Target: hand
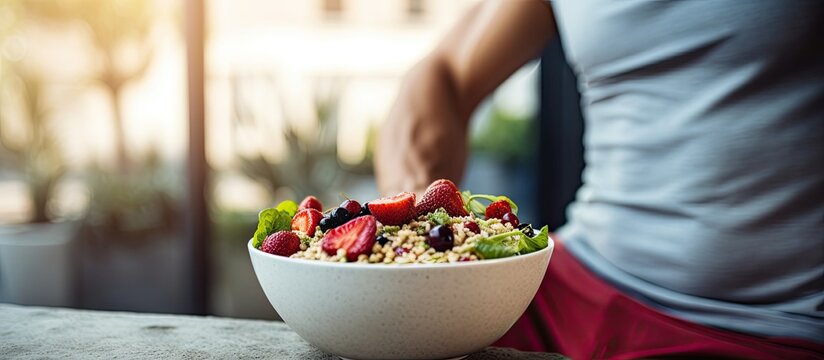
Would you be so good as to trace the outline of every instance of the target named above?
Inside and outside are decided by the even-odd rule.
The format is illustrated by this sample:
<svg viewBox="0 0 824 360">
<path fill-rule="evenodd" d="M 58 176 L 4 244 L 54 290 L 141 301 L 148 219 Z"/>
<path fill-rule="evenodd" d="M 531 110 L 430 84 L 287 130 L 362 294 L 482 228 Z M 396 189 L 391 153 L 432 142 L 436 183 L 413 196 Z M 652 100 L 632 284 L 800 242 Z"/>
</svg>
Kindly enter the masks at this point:
<svg viewBox="0 0 824 360">
<path fill-rule="evenodd" d="M 400 93 L 379 136 L 375 153 L 375 168 L 379 189 L 385 195 L 393 195 L 402 191 L 420 192 L 432 181 L 438 178 L 447 178 L 457 183 L 462 176 L 467 158 L 467 134 L 468 120 L 478 103 L 518 68 L 539 54 L 547 42 L 554 37 L 554 18 L 550 6 L 540 0 L 522 1 L 505 1 L 487 0 L 475 6 L 464 15 L 430 55 L 418 64 L 406 77 Z"/>
<path fill-rule="evenodd" d="M 426 58 L 409 72 L 386 122 L 380 131 L 375 156 L 375 167 L 379 189 L 385 195 L 393 195 L 402 191 L 422 192 L 431 181 L 440 178 L 447 178 L 458 183 L 464 171 L 467 154 L 467 120 L 461 118 L 457 107 L 456 94 L 449 80 L 450 76 L 439 62 L 433 58 Z"/>
</svg>

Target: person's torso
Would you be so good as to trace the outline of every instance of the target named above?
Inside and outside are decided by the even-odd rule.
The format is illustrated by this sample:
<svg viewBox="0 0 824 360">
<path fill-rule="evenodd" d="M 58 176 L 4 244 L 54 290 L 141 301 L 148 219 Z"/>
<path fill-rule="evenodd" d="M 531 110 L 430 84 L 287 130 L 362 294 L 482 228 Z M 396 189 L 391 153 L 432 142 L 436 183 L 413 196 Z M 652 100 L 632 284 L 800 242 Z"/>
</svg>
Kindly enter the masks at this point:
<svg viewBox="0 0 824 360">
<path fill-rule="evenodd" d="M 566 232 L 582 239 L 598 256 L 629 275 L 660 288 L 692 296 L 740 304 L 763 305 L 794 303 L 789 312 L 821 319 L 824 313 L 824 173 L 824 2 L 712 1 L 654 1 L 564 0 L 552 2 L 566 53 L 578 76 L 586 122 L 584 183 L 570 209 Z"/>
</svg>

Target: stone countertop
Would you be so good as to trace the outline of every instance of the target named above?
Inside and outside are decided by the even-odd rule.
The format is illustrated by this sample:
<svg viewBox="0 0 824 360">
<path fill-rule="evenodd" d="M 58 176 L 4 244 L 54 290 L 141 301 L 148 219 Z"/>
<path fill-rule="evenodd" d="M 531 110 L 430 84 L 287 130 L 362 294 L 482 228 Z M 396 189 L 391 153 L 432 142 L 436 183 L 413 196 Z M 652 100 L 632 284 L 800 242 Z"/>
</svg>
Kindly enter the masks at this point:
<svg viewBox="0 0 824 360">
<path fill-rule="evenodd" d="M 335 356 L 323 352 L 304 341 L 283 322 L 194 316 L 93 311 L 57 308 L 33 307 L 0 304 L 0 357 L 17 359 L 70 358 L 109 359 L 113 358 L 190 359 L 259 358 L 282 359 L 339 359 Z M 511 349 L 490 347 L 471 355 L 466 359 L 565 359 L 560 354 L 521 352 Z"/>
</svg>

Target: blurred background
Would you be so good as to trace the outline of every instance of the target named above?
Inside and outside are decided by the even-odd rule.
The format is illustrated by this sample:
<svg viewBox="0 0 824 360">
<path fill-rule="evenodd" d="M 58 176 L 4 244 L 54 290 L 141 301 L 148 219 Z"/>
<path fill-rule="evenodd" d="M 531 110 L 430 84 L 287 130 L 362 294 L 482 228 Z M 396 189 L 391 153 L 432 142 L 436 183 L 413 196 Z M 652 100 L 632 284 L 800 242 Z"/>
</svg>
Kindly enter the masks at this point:
<svg viewBox="0 0 824 360">
<path fill-rule="evenodd" d="M 372 167 L 374 137 L 395 96 L 405 71 L 424 55 L 475 0 L 311 0 L 0 0 L 0 302 L 8 302 L 96 309 L 198 314 L 271 319 L 276 317 L 255 280 L 245 246 L 255 229 L 258 210 L 285 199 L 299 200 L 312 193 L 329 206 L 341 202 L 344 194 L 361 201 L 378 197 Z M 535 195 L 537 179 L 552 171 L 535 164 L 539 133 L 547 131 L 538 124 L 542 78 L 555 75 L 540 71 L 537 60 L 519 71 L 477 110 L 471 131 L 472 157 L 461 187 L 480 193 L 507 194 L 519 204 L 523 221 L 547 221 Z M 564 66 L 556 53 L 553 67 Z"/>
</svg>

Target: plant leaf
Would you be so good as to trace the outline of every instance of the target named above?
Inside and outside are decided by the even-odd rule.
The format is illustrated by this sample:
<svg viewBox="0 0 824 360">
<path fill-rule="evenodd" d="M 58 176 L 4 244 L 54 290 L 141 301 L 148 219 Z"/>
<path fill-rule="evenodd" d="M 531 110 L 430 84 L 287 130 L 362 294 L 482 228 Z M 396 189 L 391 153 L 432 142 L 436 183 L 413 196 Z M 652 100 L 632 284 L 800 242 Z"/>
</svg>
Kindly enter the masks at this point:
<svg viewBox="0 0 824 360">
<path fill-rule="evenodd" d="M 490 259 L 508 257 L 520 254 L 525 254 L 537 251 L 548 247 L 548 227 L 544 226 L 539 232 L 532 237 L 527 236 L 522 230 L 515 230 L 492 236 L 479 240 L 475 247 L 476 252 L 485 259 Z"/>
<path fill-rule="evenodd" d="M 491 259 L 508 257 L 516 255 L 518 253 L 520 246 L 519 242 L 512 234 L 506 233 L 509 235 L 503 237 L 495 236 L 479 240 L 475 247 L 476 252 L 485 259 Z"/>
<path fill-rule="evenodd" d="M 270 208 L 262 210 L 259 214 L 259 219 L 257 228 L 254 235 L 253 246 L 259 249 L 266 237 L 275 232 L 289 230 L 291 229 L 291 216 L 285 211 L 278 210 L 277 208 Z"/>
<path fill-rule="evenodd" d="M 479 218 L 484 218 L 486 206 L 485 206 L 476 200 L 472 199 L 472 195 L 470 191 L 466 190 L 461 193 L 466 210 L 474 215 Z"/>
<path fill-rule="evenodd" d="M 283 201 L 277 205 L 276 209 L 286 212 L 290 217 L 294 217 L 296 213 L 298 208 L 298 204 L 291 200 L 286 200 L 284 201 Z"/>
<path fill-rule="evenodd" d="M 532 237 L 524 236 L 520 237 L 519 246 L 519 253 L 524 254 L 529 253 L 543 249 L 547 247 L 549 238 L 548 233 L 548 226 L 543 226 L 539 232 Z"/>
</svg>

